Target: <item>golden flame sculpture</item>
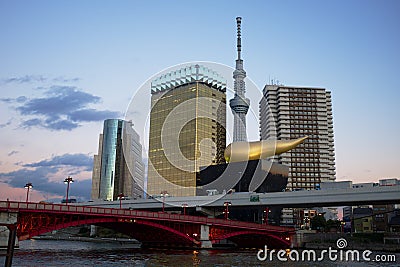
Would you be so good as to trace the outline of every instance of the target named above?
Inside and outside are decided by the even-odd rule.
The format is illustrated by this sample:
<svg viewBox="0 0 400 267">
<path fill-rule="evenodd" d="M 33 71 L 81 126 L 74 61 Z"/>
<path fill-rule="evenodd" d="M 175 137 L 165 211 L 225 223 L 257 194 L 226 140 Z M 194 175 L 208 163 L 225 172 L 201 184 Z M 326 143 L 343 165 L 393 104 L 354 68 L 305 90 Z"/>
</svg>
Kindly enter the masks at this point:
<svg viewBox="0 0 400 267">
<path fill-rule="evenodd" d="M 283 153 L 293 149 L 303 142 L 309 136 L 305 136 L 305 137 L 293 140 L 265 140 L 250 142 L 234 142 L 228 145 L 224 153 L 225 160 L 228 162 L 236 162 L 253 160 L 262 159 Z"/>
</svg>

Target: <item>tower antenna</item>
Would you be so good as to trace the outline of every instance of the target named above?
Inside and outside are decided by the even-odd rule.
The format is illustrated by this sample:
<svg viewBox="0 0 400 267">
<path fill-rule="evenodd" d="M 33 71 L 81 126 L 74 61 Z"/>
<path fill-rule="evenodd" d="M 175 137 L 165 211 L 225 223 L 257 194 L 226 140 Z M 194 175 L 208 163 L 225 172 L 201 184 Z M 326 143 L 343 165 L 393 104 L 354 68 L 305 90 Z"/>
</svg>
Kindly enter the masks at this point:
<svg viewBox="0 0 400 267">
<path fill-rule="evenodd" d="M 239 61 L 241 58 L 241 22 L 242 18 L 241 17 L 237 17 L 236 19 L 237 25 L 237 51 L 238 55 L 237 56 Z"/>
</svg>

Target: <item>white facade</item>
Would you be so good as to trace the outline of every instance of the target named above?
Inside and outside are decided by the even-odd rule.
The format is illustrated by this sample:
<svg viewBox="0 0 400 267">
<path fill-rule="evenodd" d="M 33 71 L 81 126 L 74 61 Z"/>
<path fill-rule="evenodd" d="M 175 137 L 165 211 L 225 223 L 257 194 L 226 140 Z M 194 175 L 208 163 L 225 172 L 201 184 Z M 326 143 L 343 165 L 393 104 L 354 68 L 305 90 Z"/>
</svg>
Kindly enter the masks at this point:
<svg viewBox="0 0 400 267">
<path fill-rule="evenodd" d="M 335 181 L 335 163 L 331 93 L 323 88 L 293 87 L 276 85 L 266 85 L 263 91 L 263 97 L 260 102 L 260 136 L 261 140 L 273 139 L 280 140 L 296 139 L 301 137 L 308 136 L 305 142 L 294 149 L 275 157 L 276 162 L 289 166 L 289 176 L 287 189 L 291 190 L 304 189 L 315 189 L 315 184 L 323 182 Z"/>
<path fill-rule="evenodd" d="M 138 198 L 144 197 L 144 186 L 145 168 L 142 157 L 142 146 L 140 142 L 140 137 L 138 133 L 133 129 L 133 125 L 131 121 L 125 123 L 125 135 L 123 139 L 124 141 L 124 148 L 127 151 L 124 151 L 125 157 L 126 162 L 129 169 L 130 175 L 132 176 L 131 191 L 131 196 L 135 198 L 140 197 Z"/>
</svg>

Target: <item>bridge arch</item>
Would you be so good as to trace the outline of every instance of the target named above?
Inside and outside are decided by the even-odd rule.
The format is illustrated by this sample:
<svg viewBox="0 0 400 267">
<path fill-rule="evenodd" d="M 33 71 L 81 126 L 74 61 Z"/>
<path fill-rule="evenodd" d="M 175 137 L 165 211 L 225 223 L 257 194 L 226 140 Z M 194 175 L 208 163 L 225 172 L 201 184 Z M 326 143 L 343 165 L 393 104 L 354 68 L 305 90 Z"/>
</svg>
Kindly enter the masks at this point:
<svg viewBox="0 0 400 267">
<path fill-rule="evenodd" d="M 285 247 L 289 247 L 291 244 L 290 240 L 285 240 L 283 239 L 279 236 L 269 233 L 265 232 L 265 233 L 248 230 L 243 230 L 239 231 L 236 231 L 224 234 L 215 239 L 211 240 L 212 244 L 214 244 L 220 241 L 221 240 L 228 239 L 233 237 L 237 237 L 249 235 L 262 236 L 273 239 L 275 242 L 281 246 Z"/>
<path fill-rule="evenodd" d="M 181 238 L 187 242 L 191 244 L 199 245 L 202 243 L 201 242 L 186 234 L 172 228 L 168 226 L 164 225 L 149 221 L 143 220 L 139 220 L 135 223 L 148 226 L 165 231 L 169 232 L 169 233 L 177 236 Z"/>
<path fill-rule="evenodd" d="M 171 227 L 158 223 L 145 220 L 129 220 L 129 222 L 113 217 L 107 217 L 89 218 L 73 220 L 66 222 L 65 221 L 58 223 L 54 221 L 49 221 L 50 217 L 43 217 L 36 221 L 35 225 L 27 223 L 29 222 L 20 224 L 20 228 L 18 229 L 20 241 L 26 240 L 39 235 L 53 231 L 75 226 L 91 224 L 98 225 L 111 226 L 111 228 L 117 231 L 122 232 L 135 238 L 142 242 L 146 242 L 146 236 L 150 237 L 152 233 L 150 232 L 143 235 L 137 235 L 134 229 L 136 225 L 143 225 L 154 229 L 158 229 L 178 238 L 184 242 L 182 243 L 200 245 L 200 242 L 192 237 Z M 120 225 L 126 223 L 132 226 L 126 231 L 121 231 Z M 32 223 L 32 220 L 28 221 Z"/>
<path fill-rule="evenodd" d="M 50 224 L 45 221 L 37 221 L 35 225 L 21 224 L 17 232 L 21 233 L 18 235 L 19 240 L 21 241 L 29 239 L 33 237 L 53 231 L 76 226 L 88 224 L 107 223 L 117 222 L 117 218 L 108 217 L 100 218 L 91 218 L 75 220 L 65 222 Z"/>
<path fill-rule="evenodd" d="M 152 246 L 163 247 L 167 246 L 186 247 L 198 246 L 202 243 L 196 239 L 199 235 L 193 234 L 199 232 L 199 227 L 195 227 L 198 225 L 185 225 L 188 227 L 182 227 L 182 224 L 178 223 L 159 221 L 155 222 L 144 219 L 121 219 L 116 222 L 107 223 L 99 225 L 108 228 L 113 229 L 121 233 L 128 235 L 142 243 L 142 246 Z"/>
</svg>

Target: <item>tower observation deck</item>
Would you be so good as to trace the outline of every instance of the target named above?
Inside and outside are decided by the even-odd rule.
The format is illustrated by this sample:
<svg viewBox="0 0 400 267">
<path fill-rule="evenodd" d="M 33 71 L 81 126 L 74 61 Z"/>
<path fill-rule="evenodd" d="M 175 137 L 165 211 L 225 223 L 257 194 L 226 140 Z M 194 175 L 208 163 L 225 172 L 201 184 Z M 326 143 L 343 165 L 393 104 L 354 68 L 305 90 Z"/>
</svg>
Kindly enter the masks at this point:
<svg viewBox="0 0 400 267">
<path fill-rule="evenodd" d="M 245 85 L 246 72 L 243 68 L 243 61 L 241 58 L 241 17 L 236 17 L 237 25 L 237 53 L 236 67 L 233 73 L 234 83 L 234 90 L 235 94 L 234 98 L 230 100 L 230 105 L 234 118 L 233 142 L 247 141 L 246 124 L 246 115 L 248 111 L 250 104 L 250 99 L 246 98 L 245 95 L 246 90 Z"/>
</svg>

